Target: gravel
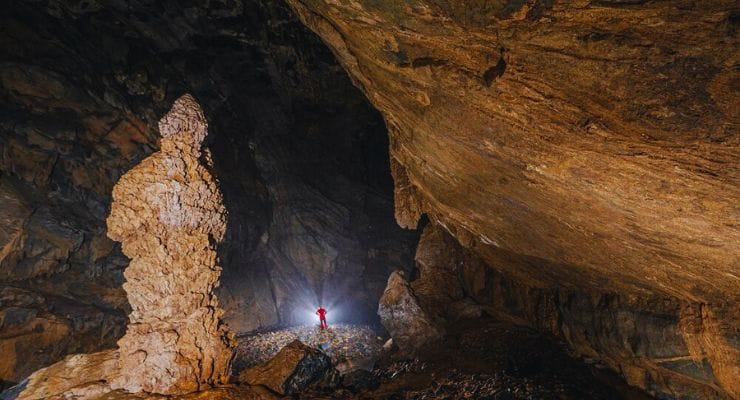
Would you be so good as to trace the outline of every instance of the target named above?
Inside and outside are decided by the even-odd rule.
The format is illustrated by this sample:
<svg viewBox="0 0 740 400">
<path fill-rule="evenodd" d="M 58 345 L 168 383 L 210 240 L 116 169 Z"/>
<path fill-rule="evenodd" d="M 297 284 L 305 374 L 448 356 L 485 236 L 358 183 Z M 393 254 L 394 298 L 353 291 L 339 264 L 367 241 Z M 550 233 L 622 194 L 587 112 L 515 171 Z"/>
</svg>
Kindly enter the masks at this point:
<svg viewBox="0 0 740 400">
<path fill-rule="evenodd" d="M 320 349 L 331 358 L 332 362 L 338 369 L 371 368 L 374 361 L 379 356 L 384 340 L 371 327 L 363 325 L 336 324 L 323 331 L 316 326 L 297 326 L 260 333 L 244 335 L 238 335 L 237 340 L 236 356 L 233 366 L 235 375 L 241 371 L 263 362 L 268 361 L 286 345 L 296 339 L 311 347 Z"/>
</svg>

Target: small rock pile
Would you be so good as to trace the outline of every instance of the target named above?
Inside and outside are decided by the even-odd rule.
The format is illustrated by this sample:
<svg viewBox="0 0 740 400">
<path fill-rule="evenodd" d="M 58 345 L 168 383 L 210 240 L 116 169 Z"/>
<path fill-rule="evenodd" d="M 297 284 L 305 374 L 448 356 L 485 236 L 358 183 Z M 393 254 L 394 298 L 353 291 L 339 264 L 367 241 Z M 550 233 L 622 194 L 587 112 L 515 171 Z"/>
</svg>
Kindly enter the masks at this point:
<svg viewBox="0 0 740 400">
<path fill-rule="evenodd" d="M 338 324 L 330 326 L 328 330 L 321 331 L 317 326 L 298 326 L 261 333 L 237 336 L 236 358 L 233 364 L 233 370 L 236 375 L 241 371 L 271 359 L 284 347 L 296 339 L 310 347 L 319 349 L 330 357 L 333 365 L 337 366 L 347 363 L 357 363 L 367 360 L 373 360 L 377 358 L 382 348 L 383 341 L 370 326 L 361 325 Z"/>
</svg>

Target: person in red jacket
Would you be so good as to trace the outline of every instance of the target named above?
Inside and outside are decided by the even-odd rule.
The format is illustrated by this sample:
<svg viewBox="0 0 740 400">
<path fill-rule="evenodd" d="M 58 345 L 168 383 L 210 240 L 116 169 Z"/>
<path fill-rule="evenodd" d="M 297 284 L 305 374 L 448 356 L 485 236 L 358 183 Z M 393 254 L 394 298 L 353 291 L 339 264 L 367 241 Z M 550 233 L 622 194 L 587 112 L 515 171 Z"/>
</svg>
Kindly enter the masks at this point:
<svg viewBox="0 0 740 400">
<path fill-rule="evenodd" d="M 326 320 L 326 316 L 327 312 L 321 305 L 316 312 L 316 315 L 318 315 L 320 319 L 320 326 L 322 330 L 328 328 L 328 326 Z"/>
</svg>

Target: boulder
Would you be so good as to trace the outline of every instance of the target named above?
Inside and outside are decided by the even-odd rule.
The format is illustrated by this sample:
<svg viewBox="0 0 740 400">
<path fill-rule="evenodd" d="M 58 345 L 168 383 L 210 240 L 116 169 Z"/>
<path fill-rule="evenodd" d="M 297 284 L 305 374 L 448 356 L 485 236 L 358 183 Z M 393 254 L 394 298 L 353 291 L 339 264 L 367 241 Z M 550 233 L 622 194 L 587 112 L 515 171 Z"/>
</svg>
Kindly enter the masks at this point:
<svg viewBox="0 0 740 400">
<path fill-rule="evenodd" d="M 30 400 L 52 398 L 62 395 L 66 398 L 90 398 L 110 391 L 107 382 L 118 375 L 118 359 L 119 355 L 117 350 L 108 350 L 96 353 L 72 355 L 46 368 L 38 370 L 27 379 L 16 387 L 8 390 L 7 392 L 19 393 L 17 400 Z M 4 397 L 6 392 L 2 392 Z"/>
<path fill-rule="evenodd" d="M 319 350 L 307 346 L 298 340 L 294 340 L 282 349 L 269 361 L 244 371 L 239 377 L 239 381 L 253 385 L 262 385 L 282 395 L 292 395 L 313 386 L 332 386 L 337 379 L 338 374 L 332 366 L 330 358 Z"/>
<path fill-rule="evenodd" d="M 379 302 L 378 314 L 384 327 L 386 328 L 401 351 L 409 353 L 413 353 L 442 338 L 445 330 L 422 307 L 402 271 L 394 271 L 389 278 L 387 286 Z"/>
</svg>

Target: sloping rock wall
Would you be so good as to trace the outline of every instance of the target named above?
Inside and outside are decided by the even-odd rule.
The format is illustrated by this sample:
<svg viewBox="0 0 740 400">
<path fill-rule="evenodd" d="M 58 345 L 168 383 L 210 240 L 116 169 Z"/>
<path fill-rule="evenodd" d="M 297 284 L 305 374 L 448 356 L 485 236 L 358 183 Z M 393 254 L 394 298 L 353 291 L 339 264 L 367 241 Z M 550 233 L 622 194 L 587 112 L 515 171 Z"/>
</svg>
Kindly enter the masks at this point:
<svg viewBox="0 0 740 400">
<path fill-rule="evenodd" d="M 445 229 L 439 226 L 427 225 L 416 252 L 420 275 L 410 285 L 425 288 L 415 292 L 426 308 L 443 316 L 449 321 L 455 316 L 448 311 L 459 297 L 450 294 L 462 292 L 489 313 L 551 334 L 566 344 L 576 356 L 604 364 L 623 375 L 629 384 L 642 388 L 662 398 L 720 399 L 733 398 L 738 389 L 736 379 L 740 352 L 734 343 L 738 321 L 734 310 L 716 308 L 671 297 L 657 296 L 642 298 L 613 292 L 575 290 L 560 286 L 541 288 L 517 279 L 496 265 L 489 265 L 472 251 L 459 245 Z"/>
<path fill-rule="evenodd" d="M 661 293 L 700 302 L 737 301 L 740 231 L 737 227 L 739 188 L 737 106 L 734 2 L 716 1 L 702 5 L 689 1 L 645 2 L 506 2 L 468 7 L 457 1 L 417 1 L 410 3 L 363 1 L 342 2 L 289 0 L 301 19 L 321 36 L 374 105 L 384 114 L 389 130 L 397 186 L 399 223 L 411 227 L 422 211 L 449 228 L 461 242 L 476 241 L 484 258 L 494 259 L 493 252 L 510 252 L 540 261 L 532 265 L 518 265 L 512 272 L 543 285 L 556 281 L 584 287 L 606 287 L 623 293 Z"/>
<path fill-rule="evenodd" d="M 737 396 L 737 334 L 740 240 L 738 199 L 740 185 L 738 117 L 736 7 L 732 1 L 695 2 L 682 0 L 655 2 L 588 1 L 566 2 L 538 1 L 470 2 L 435 0 L 407 2 L 288 0 L 303 22 L 324 40 L 374 106 L 382 112 L 389 130 L 391 162 L 396 188 L 396 217 L 400 226 L 415 227 L 423 214 L 490 265 L 506 273 L 516 283 L 543 293 L 575 293 L 579 318 L 607 327 L 641 322 L 643 315 L 669 315 L 665 335 L 681 336 L 693 361 L 665 362 L 663 366 L 686 372 L 681 381 L 666 379 L 654 385 L 675 396 L 700 393 L 688 388 L 695 383 L 723 396 Z M 606 359 L 623 343 L 610 341 L 592 347 L 594 356 Z M 571 347 L 578 348 L 598 335 L 589 329 L 585 334 L 573 333 Z M 559 294 L 542 298 L 554 308 L 547 315 L 558 315 Z M 713 376 L 705 379 L 704 356 L 712 366 Z M 644 369 L 664 377 L 662 367 L 650 366 Z"/>
</svg>

